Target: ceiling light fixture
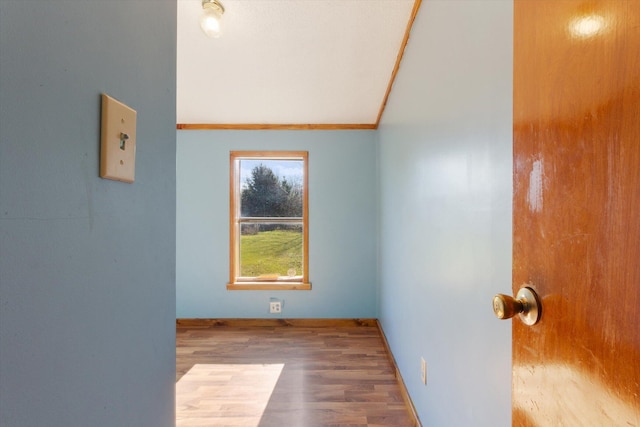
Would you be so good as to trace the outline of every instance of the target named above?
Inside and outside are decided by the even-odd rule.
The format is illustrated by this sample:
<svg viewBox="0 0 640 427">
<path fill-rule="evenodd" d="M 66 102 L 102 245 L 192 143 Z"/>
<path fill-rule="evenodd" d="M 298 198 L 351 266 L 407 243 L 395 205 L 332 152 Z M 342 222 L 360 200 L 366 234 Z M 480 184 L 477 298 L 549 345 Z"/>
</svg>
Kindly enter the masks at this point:
<svg viewBox="0 0 640 427">
<path fill-rule="evenodd" d="M 203 32 L 210 38 L 218 38 L 221 34 L 221 19 L 225 10 L 222 4 L 219 0 L 202 0 L 203 13 L 200 20 L 200 25 Z"/>
</svg>

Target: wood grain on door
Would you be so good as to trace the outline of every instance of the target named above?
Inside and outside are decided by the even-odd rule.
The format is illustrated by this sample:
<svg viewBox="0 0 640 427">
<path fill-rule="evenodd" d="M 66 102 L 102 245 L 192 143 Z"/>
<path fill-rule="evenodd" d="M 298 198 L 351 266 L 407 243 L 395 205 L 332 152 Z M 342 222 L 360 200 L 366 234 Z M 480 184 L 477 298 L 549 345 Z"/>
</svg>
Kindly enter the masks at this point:
<svg viewBox="0 0 640 427">
<path fill-rule="evenodd" d="M 514 134 L 513 293 L 526 284 L 534 288 L 542 300 L 542 319 L 536 326 L 526 326 L 515 320 L 513 326 L 513 426 L 640 426 L 640 0 L 516 0 L 514 14 Z"/>
</svg>

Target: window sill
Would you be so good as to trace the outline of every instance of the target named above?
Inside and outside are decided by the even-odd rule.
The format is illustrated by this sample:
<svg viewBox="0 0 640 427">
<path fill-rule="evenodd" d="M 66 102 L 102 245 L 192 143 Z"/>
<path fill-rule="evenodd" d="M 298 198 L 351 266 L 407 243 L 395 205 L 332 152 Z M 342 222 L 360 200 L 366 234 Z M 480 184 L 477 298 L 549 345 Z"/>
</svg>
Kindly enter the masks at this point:
<svg viewBox="0 0 640 427">
<path fill-rule="evenodd" d="M 237 282 L 233 283 L 227 283 L 227 290 L 311 290 L 311 283 L 303 283 L 281 282 Z"/>
</svg>

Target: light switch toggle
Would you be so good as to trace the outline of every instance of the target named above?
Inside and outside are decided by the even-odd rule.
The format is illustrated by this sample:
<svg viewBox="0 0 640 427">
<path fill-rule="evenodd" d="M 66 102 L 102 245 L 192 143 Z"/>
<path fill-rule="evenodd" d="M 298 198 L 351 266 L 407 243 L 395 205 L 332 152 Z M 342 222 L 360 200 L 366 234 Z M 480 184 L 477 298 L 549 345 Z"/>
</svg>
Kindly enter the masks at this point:
<svg viewBox="0 0 640 427">
<path fill-rule="evenodd" d="M 130 139 L 129 138 L 129 135 L 121 132 L 120 135 L 120 149 L 124 151 L 125 150 L 125 146 L 126 140 Z"/>
</svg>

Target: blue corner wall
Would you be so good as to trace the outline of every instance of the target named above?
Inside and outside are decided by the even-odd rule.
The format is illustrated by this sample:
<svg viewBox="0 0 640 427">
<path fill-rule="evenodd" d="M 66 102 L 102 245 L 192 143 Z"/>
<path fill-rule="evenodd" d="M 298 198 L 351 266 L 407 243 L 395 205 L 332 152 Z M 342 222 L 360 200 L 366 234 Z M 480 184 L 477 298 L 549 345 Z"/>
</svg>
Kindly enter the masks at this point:
<svg viewBox="0 0 640 427">
<path fill-rule="evenodd" d="M 420 418 L 425 426 L 506 426 L 511 424 L 511 324 L 494 319 L 491 307 L 492 296 L 497 292 L 509 293 L 511 288 L 512 108 L 512 63 L 513 5 L 511 1 L 451 1 L 429 0 L 423 1 L 379 130 L 380 258 L 379 269 L 379 317 Z M 427 361 L 427 386 L 420 381 L 420 357 Z"/>
<path fill-rule="evenodd" d="M 176 0 L 98 1 L 48 0 L 44 1 L 0 0 L 0 426 L 153 426 L 174 426 L 175 344 L 175 122 Z M 100 94 L 104 91 L 137 110 L 137 152 L 135 184 L 99 179 Z"/>
<path fill-rule="evenodd" d="M 178 131 L 177 170 L 177 318 L 375 318 L 377 311 L 376 279 L 377 217 L 376 139 L 374 131 Z M 309 271 L 312 291 L 228 291 L 225 286 L 229 279 L 229 152 L 233 150 L 305 150 L 309 152 Z M 271 297 L 284 300 L 283 312 L 278 315 L 268 314 L 268 304 Z"/>
</svg>

